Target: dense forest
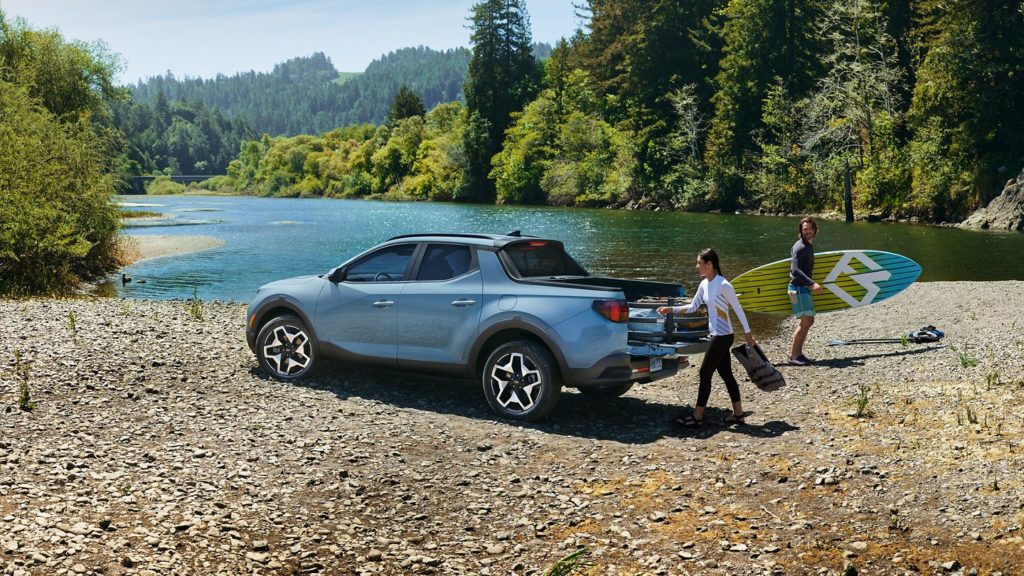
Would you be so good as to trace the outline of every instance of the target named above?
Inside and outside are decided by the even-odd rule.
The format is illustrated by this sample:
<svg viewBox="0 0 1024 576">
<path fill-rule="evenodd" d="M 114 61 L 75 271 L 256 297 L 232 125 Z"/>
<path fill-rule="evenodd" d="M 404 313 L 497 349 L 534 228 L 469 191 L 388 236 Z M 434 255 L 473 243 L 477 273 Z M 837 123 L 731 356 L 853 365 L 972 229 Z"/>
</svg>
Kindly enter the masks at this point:
<svg viewBox="0 0 1024 576">
<path fill-rule="evenodd" d="M 112 123 L 124 136 L 118 167 L 123 182 L 133 175 L 162 173 L 167 174 L 212 175 L 225 173 L 229 162 L 237 157 L 242 142 L 257 136 L 241 118 L 230 120 L 219 111 L 207 108 L 202 102 L 177 101 L 170 105 L 163 94 L 158 94 L 155 104 L 151 106 L 134 100 L 111 103 Z"/>
<path fill-rule="evenodd" d="M 318 134 L 344 125 L 362 123 L 381 123 L 385 120 L 389 105 L 401 86 L 406 86 L 418 93 L 428 108 L 440 103 L 460 99 L 470 55 L 467 49 L 437 51 L 423 47 L 399 49 L 371 62 L 363 73 L 342 76 L 323 53 L 292 59 L 277 65 L 268 73 L 247 72 L 229 77 L 221 75 L 211 79 L 191 78 L 177 79 L 170 73 L 148 79 L 131 87 L 133 99 L 137 102 L 154 106 L 161 94 L 170 102 L 199 102 L 229 118 L 239 118 L 259 133 L 277 135 Z"/>
<path fill-rule="evenodd" d="M 484 0 L 471 12 L 472 55 L 464 91 L 465 102 L 436 107 L 424 115 L 382 125 L 334 130 L 320 135 L 250 141 L 217 184 L 264 195 L 378 195 L 400 198 L 591 206 L 655 207 L 709 211 L 803 212 L 839 209 L 848 189 L 858 212 L 936 221 L 959 220 L 991 198 L 1024 165 L 1024 33 L 1024 4 L 1002 0 L 696 0 L 589 0 L 583 3 L 588 25 L 572 38 L 559 43 L 541 65 L 529 57 L 530 23 L 522 1 Z"/>
</svg>

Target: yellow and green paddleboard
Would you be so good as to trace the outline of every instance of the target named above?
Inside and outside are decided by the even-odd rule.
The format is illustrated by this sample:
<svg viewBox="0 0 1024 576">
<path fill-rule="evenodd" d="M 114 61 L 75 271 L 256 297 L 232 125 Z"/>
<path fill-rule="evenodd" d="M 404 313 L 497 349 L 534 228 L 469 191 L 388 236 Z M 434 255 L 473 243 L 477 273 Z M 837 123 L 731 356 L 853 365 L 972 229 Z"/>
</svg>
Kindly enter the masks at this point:
<svg viewBox="0 0 1024 576">
<path fill-rule="evenodd" d="M 899 293 L 915 281 L 922 271 L 920 265 L 906 257 L 890 252 L 871 250 L 844 250 L 816 253 L 813 278 L 823 289 L 812 297 L 816 312 L 828 312 L 864 306 L 882 301 Z M 730 281 L 744 310 L 773 314 L 791 314 L 793 310 L 786 290 L 789 283 L 790 258 L 761 266 L 746 272 Z"/>
</svg>

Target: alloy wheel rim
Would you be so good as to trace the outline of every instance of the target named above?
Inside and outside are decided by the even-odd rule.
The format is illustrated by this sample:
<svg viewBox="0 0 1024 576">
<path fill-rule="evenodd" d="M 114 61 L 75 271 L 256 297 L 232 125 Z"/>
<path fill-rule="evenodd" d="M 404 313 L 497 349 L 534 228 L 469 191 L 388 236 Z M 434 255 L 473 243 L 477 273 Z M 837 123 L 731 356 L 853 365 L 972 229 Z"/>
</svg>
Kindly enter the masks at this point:
<svg viewBox="0 0 1024 576">
<path fill-rule="evenodd" d="M 493 395 L 498 404 L 507 411 L 524 413 L 529 411 L 536 405 L 541 393 L 543 381 L 539 370 L 530 358 L 519 352 L 513 352 L 502 357 L 496 362 L 490 373 L 490 384 Z"/>
<path fill-rule="evenodd" d="M 303 330 L 291 325 L 283 325 L 275 328 L 265 340 L 263 347 L 263 356 L 274 371 L 282 376 L 292 376 L 306 369 L 312 361 L 311 346 L 310 339 Z"/>
</svg>

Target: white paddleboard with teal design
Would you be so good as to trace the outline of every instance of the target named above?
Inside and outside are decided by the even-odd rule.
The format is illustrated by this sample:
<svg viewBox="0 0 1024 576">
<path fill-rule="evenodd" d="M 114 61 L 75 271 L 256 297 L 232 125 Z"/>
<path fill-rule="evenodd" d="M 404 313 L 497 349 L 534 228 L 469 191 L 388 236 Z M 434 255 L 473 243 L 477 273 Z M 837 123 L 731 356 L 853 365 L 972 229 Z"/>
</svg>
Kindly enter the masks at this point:
<svg viewBox="0 0 1024 576">
<path fill-rule="evenodd" d="M 813 278 L 822 288 L 821 293 L 811 294 L 816 312 L 828 312 L 864 306 L 879 302 L 898 294 L 915 281 L 920 274 L 921 268 L 916 262 L 898 254 L 873 250 L 844 250 L 816 253 Z M 773 314 L 791 314 L 793 310 L 786 290 L 789 283 L 790 258 L 758 267 L 742 274 L 730 281 L 733 285 L 744 310 Z"/>
</svg>

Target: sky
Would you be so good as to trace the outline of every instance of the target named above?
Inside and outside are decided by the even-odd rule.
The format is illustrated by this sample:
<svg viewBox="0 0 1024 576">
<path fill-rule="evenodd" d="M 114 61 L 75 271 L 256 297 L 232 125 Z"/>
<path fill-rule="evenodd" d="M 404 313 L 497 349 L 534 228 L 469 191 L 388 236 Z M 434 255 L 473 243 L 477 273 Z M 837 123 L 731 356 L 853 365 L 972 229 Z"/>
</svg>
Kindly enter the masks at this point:
<svg viewBox="0 0 1024 576">
<path fill-rule="evenodd" d="M 361 72 L 373 60 L 399 48 L 423 45 L 438 50 L 469 46 L 468 16 L 475 0 L 174 0 L 0 0 L 0 7 L 9 21 L 21 16 L 34 29 L 57 29 L 67 40 L 104 41 L 109 51 L 120 55 L 124 70 L 119 74 L 120 83 L 130 83 L 171 72 L 177 77 L 212 77 L 250 71 L 267 72 L 282 61 L 323 51 L 340 72 Z M 572 5 L 580 0 L 526 0 L 534 41 L 554 44 L 559 38 L 570 37 L 581 24 Z"/>
</svg>

